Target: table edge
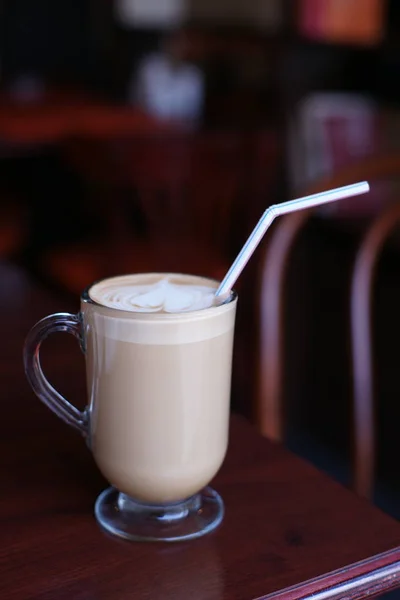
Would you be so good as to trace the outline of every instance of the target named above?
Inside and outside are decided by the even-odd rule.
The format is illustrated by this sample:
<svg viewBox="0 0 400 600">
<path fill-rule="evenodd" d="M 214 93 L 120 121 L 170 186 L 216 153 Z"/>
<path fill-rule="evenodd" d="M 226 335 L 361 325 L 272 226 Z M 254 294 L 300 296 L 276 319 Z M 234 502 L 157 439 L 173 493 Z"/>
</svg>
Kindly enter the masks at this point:
<svg viewBox="0 0 400 600">
<path fill-rule="evenodd" d="M 370 558 L 353 564 L 300 584 L 262 596 L 257 600 L 337 600 L 344 598 L 351 600 L 360 600 L 366 597 L 370 598 L 374 596 L 391 590 L 400 587 L 400 547 L 398 547 Z"/>
</svg>

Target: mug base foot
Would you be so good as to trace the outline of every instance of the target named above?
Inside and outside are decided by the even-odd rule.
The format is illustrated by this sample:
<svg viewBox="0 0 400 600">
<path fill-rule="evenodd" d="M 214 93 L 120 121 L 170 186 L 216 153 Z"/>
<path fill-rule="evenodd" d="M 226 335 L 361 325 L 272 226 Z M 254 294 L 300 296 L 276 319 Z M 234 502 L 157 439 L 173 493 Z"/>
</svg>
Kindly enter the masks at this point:
<svg viewBox="0 0 400 600">
<path fill-rule="evenodd" d="M 127 540 L 138 541 L 156 541 L 173 542 L 194 539 L 202 536 L 212 531 L 221 523 L 224 513 L 223 501 L 217 492 L 208 486 L 198 494 L 189 499 L 179 503 L 166 506 L 156 506 L 146 505 L 138 502 L 114 488 L 110 487 L 100 494 L 95 503 L 95 516 L 101 527 L 111 534 Z"/>
</svg>

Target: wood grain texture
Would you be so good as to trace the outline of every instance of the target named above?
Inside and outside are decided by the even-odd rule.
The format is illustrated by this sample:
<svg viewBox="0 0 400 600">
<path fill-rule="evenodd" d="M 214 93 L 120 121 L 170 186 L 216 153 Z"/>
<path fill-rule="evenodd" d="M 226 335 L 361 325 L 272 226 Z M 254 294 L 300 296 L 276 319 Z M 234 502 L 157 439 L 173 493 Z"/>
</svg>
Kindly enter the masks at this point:
<svg viewBox="0 0 400 600">
<path fill-rule="evenodd" d="M 241 417 L 232 417 L 230 448 L 225 463 L 214 484 L 225 500 L 226 514 L 223 524 L 215 533 L 197 541 L 173 545 L 127 543 L 110 538 L 98 528 L 93 515 L 93 504 L 98 493 L 106 486 L 82 440 L 35 399 L 24 378 L 21 357 L 22 342 L 27 330 L 38 318 L 57 310 L 73 310 L 77 308 L 40 290 L 15 269 L 0 267 L 0 323 L 3 341 L 0 347 L 0 388 L 3 401 L 0 437 L 1 474 L 0 517 L 0 597 L 9 600 L 95 600 L 156 599 L 249 600 L 273 594 L 281 600 L 294 600 L 331 587 L 353 578 L 399 561 L 400 525 L 287 451 L 280 445 L 265 440 Z M 45 343 L 43 365 L 51 381 L 72 400 L 84 397 L 84 366 L 78 349 L 68 336 L 56 336 Z M 399 583 L 397 578 L 381 575 L 379 592 Z M 369 562 L 349 568 L 348 566 L 372 558 Z"/>
</svg>

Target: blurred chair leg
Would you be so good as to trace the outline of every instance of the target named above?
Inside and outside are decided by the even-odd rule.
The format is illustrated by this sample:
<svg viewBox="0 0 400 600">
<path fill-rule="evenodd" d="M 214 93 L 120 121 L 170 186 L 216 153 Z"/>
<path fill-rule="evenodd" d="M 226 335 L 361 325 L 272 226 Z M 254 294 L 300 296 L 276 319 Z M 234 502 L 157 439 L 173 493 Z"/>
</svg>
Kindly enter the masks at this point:
<svg viewBox="0 0 400 600">
<path fill-rule="evenodd" d="M 262 434 L 273 440 L 282 441 L 284 435 L 283 402 L 283 395 L 282 391 L 284 351 L 283 344 L 283 337 L 284 325 L 283 321 L 284 291 L 289 254 L 299 233 L 311 215 L 313 211 L 301 211 L 283 218 L 274 230 L 266 252 L 266 257 L 262 266 L 260 288 L 260 355 L 258 379 L 257 420 Z"/>
<path fill-rule="evenodd" d="M 371 497 L 373 492 L 375 446 L 374 405 L 374 385 L 372 347 L 372 291 L 375 271 L 379 255 L 385 241 L 400 219 L 400 205 L 393 206 L 376 219 L 368 231 L 357 254 L 352 278 L 351 291 L 351 334 L 353 378 L 354 444 L 354 490 L 363 497 Z"/>
</svg>

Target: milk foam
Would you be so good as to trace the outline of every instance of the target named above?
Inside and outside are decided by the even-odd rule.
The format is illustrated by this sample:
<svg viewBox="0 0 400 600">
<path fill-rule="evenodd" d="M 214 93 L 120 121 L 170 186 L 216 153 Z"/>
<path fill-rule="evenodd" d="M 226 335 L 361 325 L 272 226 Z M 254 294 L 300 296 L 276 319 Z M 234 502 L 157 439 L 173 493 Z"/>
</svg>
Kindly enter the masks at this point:
<svg viewBox="0 0 400 600">
<path fill-rule="evenodd" d="M 172 276 L 167 276 L 147 281 L 139 276 L 128 276 L 109 279 L 94 285 L 89 292 L 91 299 L 104 306 L 125 311 L 153 313 L 178 313 L 195 311 L 211 307 L 215 302 L 215 288 L 193 282 L 183 283 Z"/>
</svg>

